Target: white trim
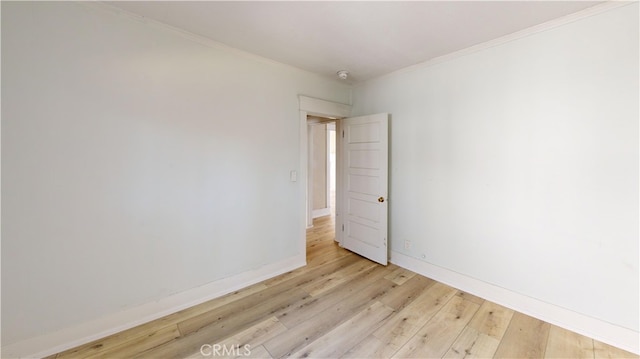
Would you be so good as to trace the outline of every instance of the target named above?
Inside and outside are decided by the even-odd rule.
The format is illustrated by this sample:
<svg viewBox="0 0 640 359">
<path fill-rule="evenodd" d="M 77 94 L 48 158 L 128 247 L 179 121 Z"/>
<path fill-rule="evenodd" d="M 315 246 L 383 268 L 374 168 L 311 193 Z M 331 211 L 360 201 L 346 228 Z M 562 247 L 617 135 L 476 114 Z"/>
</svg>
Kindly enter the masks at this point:
<svg viewBox="0 0 640 359">
<path fill-rule="evenodd" d="M 336 125 L 337 137 L 341 130 L 341 127 L 339 119 L 350 116 L 352 106 L 314 98 L 302 95 L 299 95 L 300 124 L 299 126 L 300 148 L 300 174 L 299 178 L 302 190 L 307 192 L 302 196 L 300 205 L 302 217 L 302 224 L 299 236 L 299 246 L 302 253 L 306 252 L 306 229 L 314 227 L 308 221 L 308 216 L 310 216 L 309 203 L 308 169 L 309 157 L 309 139 L 307 127 L 307 114 L 324 117 L 333 117 L 337 118 Z M 337 230 L 342 224 L 340 215 L 341 207 L 340 198 L 341 194 L 340 189 L 341 183 L 339 166 L 341 162 L 340 154 L 341 148 L 338 146 L 336 164 L 337 168 L 336 199 L 336 241 L 340 242 L 341 238 L 342 232 Z M 337 140 L 337 147 L 341 141 Z"/>
<path fill-rule="evenodd" d="M 306 152 L 307 154 L 306 159 L 307 157 L 306 176 L 307 181 L 306 200 L 307 205 L 306 212 L 306 221 L 307 228 L 313 227 L 313 205 L 314 190 L 313 192 L 314 184 L 313 159 L 314 157 L 314 147 L 313 128 L 314 124 L 310 124 L 307 120 L 307 139 L 308 139 Z"/>
<path fill-rule="evenodd" d="M 626 1 L 610 0 L 602 3 L 568 15 L 561 17 L 494 39 L 444 55 L 379 76 L 372 79 L 357 83 L 352 86 L 355 88 L 373 83 L 399 74 L 407 73 L 472 54 L 529 36 L 552 29 L 620 7 L 630 5 L 638 1 Z"/>
<path fill-rule="evenodd" d="M 331 214 L 331 210 L 328 206 L 327 208 L 316 209 L 312 211 L 312 217 L 315 218 L 326 216 Z"/>
<path fill-rule="evenodd" d="M 299 130 L 299 151 L 300 155 L 298 179 L 301 191 L 299 198 L 301 198 L 301 204 L 300 212 L 304 215 L 301 217 L 302 221 L 299 231 L 299 237 L 303 238 L 303 240 L 298 242 L 298 253 L 306 253 L 306 230 L 313 227 L 312 221 L 310 221 L 308 217 L 309 209 L 309 203 L 308 164 L 308 141 L 307 112 L 301 109 L 299 119 L 300 123 Z"/>
<path fill-rule="evenodd" d="M 351 111 L 351 107 L 350 105 L 333 102 L 310 97 L 302 95 L 299 95 L 299 109 L 302 111 L 306 111 L 308 115 L 333 118 L 341 118 L 350 116 Z"/>
<path fill-rule="evenodd" d="M 390 261 L 399 266 L 448 285 L 544 321 L 625 350 L 640 355 L 640 344 L 639 333 L 630 329 L 622 327 L 591 317 L 515 292 L 420 260 L 392 250 Z"/>
<path fill-rule="evenodd" d="M 343 156 L 342 134 L 343 128 L 342 121 L 335 121 L 336 133 L 336 148 L 335 171 L 336 169 L 335 177 L 336 181 L 335 196 L 335 241 L 339 243 L 342 247 L 343 237 L 343 209 L 346 208 L 343 200 L 344 196 L 343 171 L 342 166 L 344 154 Z"/>
<path fill-rule="evenodd" d="M 66 329 L 6 346 L 1 348 L 2 356 L 9 358 L 24 358 L 45 357 L 75 347 L 165 316 L 207 301 L 306 265 L 306 257 L 303 253 L 272 264 L 268 264 L 254 270 L 247 271 L 233 276 L 215 281 L 208 284 L 181 292 L 162 299 L 116 313 Z"/>
<path fill-rule="evenodd" d="M 326 170 L 325 172 L 326 176 L 325 201 L 326 205 L 326 209 L 331 213 L 331 180 L 333 173 L 331 166 L 331 133 L 330 124 L 332 124 L 335 132 L 335 120 L 334 122 L 326 123 L 325 129 L 326 145 L 326 164 L 325 162 Z"/>
</svg>

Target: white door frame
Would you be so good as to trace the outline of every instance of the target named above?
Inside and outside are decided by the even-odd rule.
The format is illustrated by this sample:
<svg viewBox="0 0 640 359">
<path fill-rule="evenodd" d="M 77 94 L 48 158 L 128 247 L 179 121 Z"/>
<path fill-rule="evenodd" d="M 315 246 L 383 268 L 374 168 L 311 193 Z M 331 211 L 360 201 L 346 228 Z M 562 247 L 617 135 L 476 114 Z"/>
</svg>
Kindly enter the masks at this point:
<svg viewBox="0 0 640 359">
<path fill-rule="evenodd" d="M 311 202 L 309 199 L 310 191 L 308 175 L 309 173 L 309 136 L 307 122 L 307 116 L 310 115 L 336 119 L 336 134 L 340 133 L 341 127 L 339 119 L 351 116 L 351 105 L 342 104 L 301 95 L 298 95 L 299 101 L 300 123 L 299 129 L 300 147 L 300 159 L 299 176 L 301 188 L 304 194 L 301 198 L 300 207 L 300 213 L 304 215 L 301 218 L 299 248 L 300 253 L 306 253 L 306 229 L 312 225 L 312 213 Z M 341 225 L 341 204 L 339 198 L 342 183 L 341 176 L 336 175 L 336 240 L 340 242 L 342 232 L 337 230 Z M 340 168 L 341 141 L 336 141 L 337 146 L 336 153 L 336 169 Z"/>
</svg>

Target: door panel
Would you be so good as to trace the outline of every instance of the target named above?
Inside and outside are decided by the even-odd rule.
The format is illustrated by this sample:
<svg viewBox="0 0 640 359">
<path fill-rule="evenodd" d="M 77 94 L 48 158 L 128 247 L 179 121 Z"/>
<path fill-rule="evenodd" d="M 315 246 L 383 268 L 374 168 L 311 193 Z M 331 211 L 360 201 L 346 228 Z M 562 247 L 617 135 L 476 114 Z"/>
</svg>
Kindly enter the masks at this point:
<svg viewBox="0 0 640 359">
<path fill-rule="evenodd" d="M 352 251 L 379 263 L 386 265 L 388 256 L 387 242 L 388 184 L 388 114 L 379 114 L 374 115 L 342 119 L 343 139 L 342 147 L 344 155 L 343 171 L 345 190 L 344 196 L 345 206 L 343 246 Z"/>
<path fill-rule="evenodd" d="M 348 204 L 348 213 L 352 215 L 356 215 L 360 218 L 374 222 L 379 224 L 380 218 L 380 212 L 378 208 L 377 204 L 373 203 L 367 201 L 354 198 L 350 198 Z"/>
<path fill-rule="evenodd" d="M 353 192 L 361 193 L 366 194 L 373 194 L 375 195 L 380 187 L 380 180 L 378 176 L 369 176 L 354 174 L 350 174 L 347 180 L 348 184 L 348 189 Z"/>
<path fill-rule="evenodd" d="M 377 149 L 364 149 L 357 149 L 351 150 L 348 154 L 348 164 L 351 168 L 356 169 L 370 169 L 377 170 L 380 162 L 381 155 Z"/>
</svg>

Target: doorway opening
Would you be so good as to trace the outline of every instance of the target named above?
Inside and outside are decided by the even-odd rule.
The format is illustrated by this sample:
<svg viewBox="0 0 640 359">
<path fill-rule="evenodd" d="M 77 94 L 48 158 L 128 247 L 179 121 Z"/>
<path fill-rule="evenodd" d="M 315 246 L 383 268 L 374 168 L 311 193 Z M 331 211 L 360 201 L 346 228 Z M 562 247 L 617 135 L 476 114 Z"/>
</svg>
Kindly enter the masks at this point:
<svg viewBox="0 0 640 359">
<path fill-rule="evenodd" d="M 310 197 L 312 213 L 312 219 L 328 216 L 335 216 L 336 166 L 336 125 L 335 120 L 317 122 L 309 120 L 310 133 L 309 142 L 310 165 L 308 174 L 311 185 L 311 190 Z"/>
<path fill-rule="evenodd" d="M 301 170 L 306 175 L 302 176 L 307 191 L 301 201 L 305 214 L 305 229 L 313 228 L 313 176 L 309 175 L 311 161 L 309 143 L 313 134 L 308 122 L 317 116 L 316 122 L 322 123 L 335 121 L 339 140 L 336 141 L 336 168 L 334 240 L 342 247 L 384 265 L 388 264 L 387 226 L 388 218 L 388 183 L 389 113 L 383 113 L 354 117 L 350 117 L 351 107 L 346 105 L 299 95 L 301 125 L 300 130 Z M 307 251 L 306 229 L 301 242 L 301 254 Z"/>
<path fill-rule="evenodd" d="M 336 119 L 313 116 L 307 116 L 308 138 L 308 170 L 307 174 L 308 188 L 308 197 L 311 220 L 307 227 L 307 259 L 312 254 L 313 247 L 317 246 L 320 238 L 333 242 L 337 240 L 336 233 L 336 190 L 337 158 L 336 129 Z"/>
<path fill-rule="evenodd" d="M 343 104 L 305 96 L 299 94 L 300 131 L 299 135 L 300 141 L 300 165 L 299 170 L 301 174 L 300 178 L 303 182 L 301 188 L 303 192 L 300 203 L 302 216 L 300 230 L 300 239 L 298 243 L 298 253 L 305 255 L 305 260 L 309 263 L 307 254 L 307 234 L 311 231 L 319 232 L 320 228 L 313 226 L 313 202 L 311 198 L 313 185 L 313 176 L 311 176 L 311 148 L 310 144 L 311 138 L 311 124 L 330 124 L 329 130 L 335 129 L 334 133 L 341 133 L 341 119 L 349 117 L 351 113 L 351 106 Z M 342 240 L 342 225 L 342 189 L 341 160 L 342 142 L 336 138 L 335 145 L 335 169 L 328 181 L 329 185 L 329 216 L 320 218 L 327 218 L 331 221 L 323 225 L 325 231 L 330 233 L 331 242 L 338 242 L 341 246 Z M 335 183 L 333 192 L 331 190 L 331 183 Z M 333 197 L 331 192 L 336 193 Z"/>
</svg>

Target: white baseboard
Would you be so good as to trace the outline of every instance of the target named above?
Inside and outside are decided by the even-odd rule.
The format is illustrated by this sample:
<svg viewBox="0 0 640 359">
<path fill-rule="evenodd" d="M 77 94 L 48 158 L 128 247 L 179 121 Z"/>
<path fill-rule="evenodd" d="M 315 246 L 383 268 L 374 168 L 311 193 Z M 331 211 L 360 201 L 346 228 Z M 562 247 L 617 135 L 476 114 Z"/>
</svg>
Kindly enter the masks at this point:
<svg viewBox="0 0 640 359">
<path fill-rule="evenodd" d="M 327 216 L 331 214 L 331 208 L 327 207 L 327 208 L 316 209 L 312 211 L 312 218 L 316 218 L 324 216 Z"/>
<path fill-rule="evenodd" d="M 52 333 L 6 346 L 0 349 L 3 358 L 40 358 L 60 352 L 148 322 L 207 301 L 281 274 L 306 265 L 306 256 L 301 254 L 276 263 L 265 265 L 257 269 L 244 272 L 234 276 L 218 280 L 205 285 L 172 295 L 168 297 L 75 326 Z"/>
<path fill-rule="evenodd" d="M 586 336 L 636 354 L 640 354 L 640 333 L 627 328 L 622 327 L 533 298 L 509 290 L 420 260 L 392 250 L 390 261 L 399 266 L 477 296 L 566 329 Z"/>
</svg>

